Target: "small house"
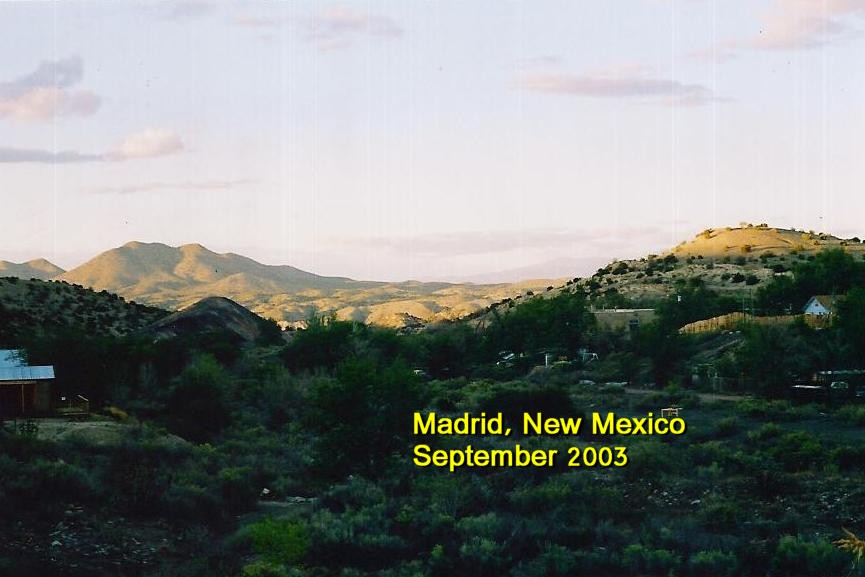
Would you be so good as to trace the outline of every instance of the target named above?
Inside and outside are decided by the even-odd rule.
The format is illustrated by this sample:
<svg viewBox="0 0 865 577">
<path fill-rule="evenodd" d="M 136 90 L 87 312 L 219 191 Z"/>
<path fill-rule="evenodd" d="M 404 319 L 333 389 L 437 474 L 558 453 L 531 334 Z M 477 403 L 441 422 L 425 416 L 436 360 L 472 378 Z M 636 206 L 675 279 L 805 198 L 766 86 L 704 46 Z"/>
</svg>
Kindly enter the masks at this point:
<svg viewBox="0 0 865 577">
<path fill-rule="evenodd" d="M 823 317 L 823 316 L 834 315 L 836 312 L 836 306 L 838 301 L 838 297 L 831 295 L 815 295 L 809 299 L 804 308 L 804 314 Z"/>
<path fill-rule="evenodd" d="M 12 350 L 0 349 L 0 419 L 47 414 L 52 410 L 52 385 L 55 377 L 53 366 L 31 366 L 26 363 L 23 353 L 19 350 Z"/>
<path fill-rule="evenodd" d="M 655 309 L 643 308 L 641 309 L 609 309 L 595 310 L 591 311 L 600 327 L 610 330 L 623 330 L 636 331 L 641 325 L 645 325 L 655 320 Z"/>
</svg>

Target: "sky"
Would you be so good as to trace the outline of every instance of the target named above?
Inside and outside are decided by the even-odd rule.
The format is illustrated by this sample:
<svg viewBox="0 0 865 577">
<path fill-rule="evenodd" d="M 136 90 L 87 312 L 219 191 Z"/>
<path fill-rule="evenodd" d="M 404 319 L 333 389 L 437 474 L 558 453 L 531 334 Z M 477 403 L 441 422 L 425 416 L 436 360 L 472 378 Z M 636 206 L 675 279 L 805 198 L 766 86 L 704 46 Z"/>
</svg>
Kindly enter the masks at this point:
<svg viewBox="0 0 865 577">
<path fill-rule="evenodd" d="M 0 259 L 18 262 L 42 256 L 67 269 L 125 242 L 200 243 L 215 251 L 240 253 L 269 264 L 288 264 L 317 273 L 378 280 L 456 280 L 580 276 L 615 258 L 636 258 L 668 248 L 706 228 L 750 222 L 865 237 L 862 147 L 865 113 L 865 0 L 743 0 L 421 1 L 413 0 L 219 3 L 201 0 L 171 2 L 2 2 L 0 12 Z"/>
</svg>

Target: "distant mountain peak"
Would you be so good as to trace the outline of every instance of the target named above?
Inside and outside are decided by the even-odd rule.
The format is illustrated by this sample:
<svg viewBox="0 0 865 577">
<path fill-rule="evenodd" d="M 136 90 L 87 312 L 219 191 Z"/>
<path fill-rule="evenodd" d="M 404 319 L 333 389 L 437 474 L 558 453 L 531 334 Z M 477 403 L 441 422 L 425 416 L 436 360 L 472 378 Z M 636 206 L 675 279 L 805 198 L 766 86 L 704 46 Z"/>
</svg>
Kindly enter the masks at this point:
<svg viewBox="0 0 865 577">
<path fill-rule="evenodd" d="M 187 243 L 189 244 L 184 244 L 179 247 L 181 250 L 197 252 L 203 252 L 214 253 L 202 245 L 198 243 Z M 213 254 L 218 254 L 217 252 Z"/>
<path fill-rule="evenodd" d="M 64 270 L 43 258 L 38 258 L 22 263 L 17 263 L 5 261 L 0 261 L 0 278 L 5 276 L 26 279 L 35 278 L 41 280 L 48 280 L 64 272 Z"/>
</svg>

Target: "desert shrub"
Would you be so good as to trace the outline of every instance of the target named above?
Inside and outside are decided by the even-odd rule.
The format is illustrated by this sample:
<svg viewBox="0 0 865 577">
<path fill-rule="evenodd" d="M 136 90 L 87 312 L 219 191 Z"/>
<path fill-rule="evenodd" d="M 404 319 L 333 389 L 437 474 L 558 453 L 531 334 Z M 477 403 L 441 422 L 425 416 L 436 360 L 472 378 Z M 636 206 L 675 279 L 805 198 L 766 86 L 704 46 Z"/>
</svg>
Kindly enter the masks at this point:
<svg viewBox="0 0 865 577">
<path fill-rule="evenodd" d="M 741 518 L 740 516 L 741 506 L 737 501 L 719 498 L 711 498 L 706 500 L 702 503 L 698 512 L 697 517 L 702 525 L 711 531 L 719 533 L 727 533 L 735 530 L 739 523 Z"/>
<path fill-rule="evenodd" d="M 228 391 L 230 384 L 230 379 L 224 368 L 210 355 L 196 357 L 175 380 L 169 393 L 168 408 L 168 420 L 169 428 L 184 438 L 197 442 L 210 440 L 220 433 L 230 420 L 230 414 L 228 402 Z"/>
<path fill-rule="evenodd" d="M 780 538 L 771 561 L 771 565 L 775 574 L 793 577 L 816 575 L 840 575 L 844 574 L 849 563 L 846 555 L 827 541 L 808 541 L 797 536 L 785 535 Z"/>
<path fill-rule="evenodd" d="M 289 565 L 298 563 L 305 557 L 310 545 L 310 538 L 304 525 L 294 521 L 279 519 L 266 518 L 249 526 L 246 530 L 252 544 L 253 550 L 267 563 Z"/>
<path fill-rule="evenodd" d="M 638 442 L 631 442 L 628 448 L 628 465 L 622 469 L 626 479 L 630 481 L 641 480 L 655 480 L 673 472 L 673 464 L 683 464 L 673 458 L 674 450 L 670 445 L 656 440 L 646 440 Z M 658 463 L 670 463 L 670 467 L 659 467 Z"/>
<path fill-rule="evenodd" d="M 714 436 L 719 437 L 728 437 L 736 434 L 740 430 L 741 424 L 740 420 L 734 416 L 723 418 L 715 422 L 714 431 Z"/>
<path fill-rule="evenodd" d="M 865 471 L 865 447 L 861 446 L 856 446 L 844 445 L 833 450 L 830 454 L 830 459 L 832 463 L 836 464 L 839 469 L 843 471 L 849 471 L 854 470 Z"/>
<path fill-rule="evenodd" d="M 261 489 L 260 485 L 254 482 L 252 468 L 247 466 L 228 467 L 219 471 L 218 480 L 223 501 L 229 511 L 241 511 L 251 508 L 255 503 Z"/>
<path fill-rule="evenodd" d="M 775 423 L 770 422 L 762 424 L 759 428 L 748 433 L 748 439 L 752 441 L 763 441 L 769 439 L 774 439 L 778 437 L 783 433 L 783 429 Z"/>
<path fill-rule="evenodd" d="M 335 378 L 318 379 L 312 383 L 306 419 L 310 430 L 318 434 L 314 446 L 317 470 L 325 476 L 341 477 L 350 473 L 376 473 L 389 462 L 393 454 L 404 449 L 411 434 L 412 414 L 423 406 L 416 376 L 403 365 L 398 363 L 387 367 L 377 367 L 370 361 L 350 360 L 339 367 Z"/>
<path fill-rule="evenodd" d="M 533 559 L 517 566 L 511 573 L 515 577 L 566 577 L 574 574 L 579 561 L 576 553 L 563 546 L 552 544 L 548 544 L 545 550 L 539 555 Z"/>
<path fill-rule="evenodd" d="M 506 547 L 501 543 L 488 538 L 475 536 L 470 538 L 460 546 L 460 558 L 470 566 L 481 575 L 492 575 L 499 574 L 500 569 L 507 566 L 510 560 Z"/>
<path fill-rule="evenodd" d="M 154 513 L 170 483 L 170 473 L 172 466 L 170 456 L 166 451 L 130 440 L 113 451 L 107 473 L 107 478 L 118 505 L 132 512 L 141 514 Z"/>
<path fill-rule="evenodd" d="M 522 486 L 514 490 L 510 495 L 510 501 L 517 511 L 532 513 L 540 511 L 549 511 L 555 509 L 572 496 L 575 490 L 564 478 L 556 476 L 542 483 Z"/>
<path fill-rule="evenodd" d="M 838 418 L 851 424 L 858 426 L 865 426 L 865 406 L 848 405 L 839 409 L 836 414 Z"/>
<path fill-rule="evenodd" d="M 681 564 L 681 558 L 671 551 L 664 549 L 652 549 L 640 544 L 636 543 L 626 547 L 622 554 L 622 561 L 623 565 L 636 574 L 645 575 L 643 574 L 665 576 L 678 570 Z"/>
<path fill-rule="evenodd" d="M 821 444 L 817 438 L 804 431 L 796 431 L 783 435 L 764 451 L 782 465 L 785 470 L 794 472 L 814 469 L 822 463 L 826 457 Z"/>
<path fill-rule="evenodd" d="M 736 409 L 744 416 L 766 420 L 781 421 L 791 421 L 799 419 L 801 415 L 793 406 L 789 401 L 783 400 L 747 399 L 737 403 Z"/>
<path fill-rule="evenodd" d="M 514 430 L 515 435 L 522 431 L 522 422 L 524 413 L 534 414 L 540 412 L 546 417 L 578 417 L 582 416 L 574 405 L 567 392 L 561 387 L 548 385 L 534 386 L 527 386 L 520 384 L 495 389 L 491 395 L 480 402 L 476 412 L 484 412 L 488 415 L 502 414 L 503 418 Z"/>
<path fill-rule="evenodd" d="M 375 483 L 359 476 L 353 476 L 344 483 L 334 485 L 321 496 L 322 504 L 336 510 L 353 509 L 359 509 L 383 504 L 386 500 L 386 495 L 383 489 Z"/>
<path fill-rule="evenodd" d="M 494 512 L 489 512 L 477 516 L 465 517 L 461 519 L 455 524 L 458 531 L 468 537 L 476 536 L 493 539 L 500 539 L 505 538 L 511 529 L 505 521 Z"/>
<path fill-rule="evenodd" d="M 256 561 L 244 566 L 241 571 L 241 577 L 291 577 L 290 573 L 284 566 L 264 561 Z"/>
<path fill-rule="evenodd" d="M 698 551 L 691 556 L 688 563 L 689 573 L 696 577 L 731 577 L 738 574 L 738 569 L 739 565 L 738 560 L 734 553 L 715 550 L 708 551 Z"/>
<path fill-rule="evenodd" d="M 117 421 L 123 422 L 128 420 L 129 416 L 127 412 L 115 406 L 105 406 L 102 411 L 105 415 Z"/>
<path fill-rule="evenodd" d="M 191 482 L 175 479 L 164 495 L 163 500 L 165 510 L 170 511 L 174 518 L 207 523 L 216 523 L 223 517 L 224 509 L 220 497 L 210 488 Z"/>
</svg>

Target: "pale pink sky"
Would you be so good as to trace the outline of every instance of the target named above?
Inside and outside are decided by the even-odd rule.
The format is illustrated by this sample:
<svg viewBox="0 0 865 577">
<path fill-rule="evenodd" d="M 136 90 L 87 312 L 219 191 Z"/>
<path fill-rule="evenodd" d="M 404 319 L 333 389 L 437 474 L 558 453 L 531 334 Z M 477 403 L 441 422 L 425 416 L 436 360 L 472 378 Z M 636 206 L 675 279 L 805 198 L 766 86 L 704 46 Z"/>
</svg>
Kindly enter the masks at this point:
<svg viewBox="0 0 865 577">
<path fill-rule="evenodd" d="M 861 144 L 865 128 L 865 2 L 854 0 L 693 0 L 442 2 L 391 0 L 359 2 L 0 3 L 0 259 L 20 261 L 43 256 L 67 269 L 104 250 L 132 240 L 203 244 L 214 250 L 238 252 L 271 264 L 289 264 L 319 273 L 371 279 L 459 279 L 514 269 L 513 275 L 582 275 L 613 257 L 636 257 L 671 246 L 707 227 L 751 221 L 864 237 Z"/>
</svg>

